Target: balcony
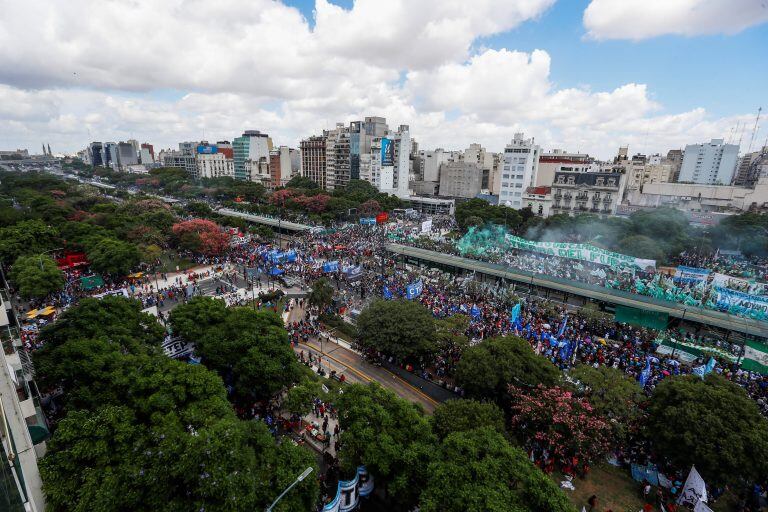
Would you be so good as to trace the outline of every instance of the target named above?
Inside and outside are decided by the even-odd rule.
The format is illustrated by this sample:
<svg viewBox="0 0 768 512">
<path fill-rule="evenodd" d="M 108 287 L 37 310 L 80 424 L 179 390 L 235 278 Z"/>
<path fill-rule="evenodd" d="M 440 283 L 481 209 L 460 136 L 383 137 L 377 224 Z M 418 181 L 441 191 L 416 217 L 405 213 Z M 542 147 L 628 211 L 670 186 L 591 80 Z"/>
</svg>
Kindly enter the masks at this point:
<svg viewBox="0 0 768 512">
<path fill-rule="evenodd" d="M 563 195 L 564 200 L 568 202 L 570 202 L 573 196 L 569 193 L 567 193 Z"/>
<path fill-rule="evenodd" d="M 563 198 L 563 196 L 562 192 L 557 192 L 554 196 L 553 195 L 554 199 L 559 200 Z"/>
<path fill-rule="evenodd" d="M 576 196 L 576 200 L 579 201 L 587 201 L 589 198 L 588 194 L 584 193 L 582 194 L 577 194 Z"/>
</svg>

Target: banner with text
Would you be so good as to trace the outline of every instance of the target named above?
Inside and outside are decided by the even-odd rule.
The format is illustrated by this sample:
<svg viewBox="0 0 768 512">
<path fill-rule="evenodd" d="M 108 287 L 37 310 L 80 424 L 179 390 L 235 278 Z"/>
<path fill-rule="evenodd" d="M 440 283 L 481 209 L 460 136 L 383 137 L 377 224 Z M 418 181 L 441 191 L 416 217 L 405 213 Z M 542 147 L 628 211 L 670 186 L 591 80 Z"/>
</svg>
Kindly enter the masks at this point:
<svg viewBox="0 0 768 512">
<path fill-rule="evenodd" d="M 764 320 L 768 319 L 768 297 L 752 295 L 716 286 L 714 286 L 714 301 L 718 307 L 726 309 L 729 313 L 759 320 Z"/>
<path fill-rule="evenodd" d="M 609 266 L 613 268 L 624 267 L 631 267 L 641 270 L 655 270 L 656 260 L 638 258 L 609 251 L 586 244 L 547 242 L 538 242 L 507 234 L 505 239 L 508 246 L 517 249 L 541 253 L 571 259 L 583 261 Z"/>
<path fill-rule="evenodd" d="M 677 266 L 673 280 L 685 283 L 694 283 L 706 281 L 710 273 L 709 269 L 681 266 Z"/>
<path fill-rule="evenodd" d="M 359 498 L 369 496 L 373 490 L 374 484 L 373 478 L 368 472 L 364 466 L 358 466 L 354 479 L 346 481 L 339 480 L 337 488 L 337 494 L 331 502 L 324 505 L 323 512 L 348 512 L 356 509 L 359 504 Z"/>
</svg>

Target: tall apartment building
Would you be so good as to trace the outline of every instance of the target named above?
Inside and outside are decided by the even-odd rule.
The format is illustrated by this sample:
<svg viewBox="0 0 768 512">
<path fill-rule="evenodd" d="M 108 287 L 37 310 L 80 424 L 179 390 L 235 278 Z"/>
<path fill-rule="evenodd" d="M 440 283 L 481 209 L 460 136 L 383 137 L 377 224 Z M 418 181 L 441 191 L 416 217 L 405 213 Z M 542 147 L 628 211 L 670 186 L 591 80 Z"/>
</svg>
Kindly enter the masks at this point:
<svg viewBox="0 0 768 512">
<path fill-rule="evenodd" d="M 119 164 L 118 147 L 116 143 L 112 142 L 106 142 L 103 147 L 103 165 L 107 167 L 111 167 L 116 170 L 118 168 Z"/>
<path fill-rule="evenodd" d="M 211 178 L 234 177 L 234 163 L 233 159 L 227 157 L 225 153 L 218 151 L 217 145 L 206 145 L 202 144 L 197 146 L 196 161 L 196 178 Z"/>
<path fill-rule="evenodd" d="M 134 144 L 130 142 L 121 142 L 117 144 L 118 158 L 118 165 L 122 168 L 132 165 L 137 165 L 139 162 L 136 147 L 139 143 Z"/>
<path fill-rule="evenodd" d="M 232 145 L 236 179 L 245 180 L 251 179 L 251 173 L 254 168 L 258 168 L 259 162 L 263 159 L 264 164 L 268 166 L 270 152 L 272 149 L 272 142 L 268 135 L 257 130 L 246 130 L 243 135 L 234 139 Z"/>
<path fill-rule="evenodd" d="M 348 184 L 351 177 L 350 160 L 350 129 L 341 124 L 337 124 L 335 129 L 328 131 L 326 135 L 326 166 L 325 189 L 330 190 L 334 190 L 338 188 L 343 188 Z"/>
<path fill-rule="evenodd" d="M 477 162 L 446 162 L 440 165 L 440 170 L 439 195 L 445 197 L 473 198 L 480 194 L 482 188 L 483 170 Z"/>
<path fill-rule="evenodd" d="M 88 150 L 89 158 L 91 165 L 98 167 L 104 166 L 104 150 L 102 142 L 93 142 L 89 144 Z"/>
<path fill-rule="evenodd" d="M 146 162 L 141 162 L 144 163 L 155 162 L 155 154 L 153 145 L 148 143 L 143 143 L 142 142 L 140 151 L 144 151 L 145 150 L 147 151 L 149 156 L 149 160 Z"/>
<path fill-rule="evenodd" d="M 537 169 L 535 184 L 536 187 L 550 187 L 554 179 L 555 173 L 561 171 L 586 172 L 592 169 L 593 159 L 587 154 L 577 153 L 573 153 L 560 149 L 554 149 L 550 152 L 542 153 L 539 158 L 538 171 Z"/>
<path fill-rule="evenodd" d="M 666 162 L 672 167 L 670 181 L 673 182 L 678 182 L 679 176 L 681 170 L 683 158 L 683 150 L 678 149 L 676 150 L 669 150 L 666 157 Z"/>
<path fill-rule="evenodd" d="M 320 188 L 326 189 L 326 135 L 320 136 L 312 136 L 300 142 L 300 146 L 301 164 L 300 168 L 301 175 L 317 183 Z"/>
<path fill-rule="evenodd" d="M 410 170 L 411 139 L 408 125 L 400 125 L 397 131 L 389 135 L 394 144 L 393 178 L 391 190 L 385 189 L 381 189 L 382 192 L 391 193 L 401 198 L 407 198 L 409 194 Z"/>
<path fill-rule="evenodd" d="M 510 144 L 505 146 L 501 176 L 499 198 L 499 204 L 506 205 L 518 209 L 524 207 L 522 197 L 525 190 L 535 184 L 541 150 L 533 138 L 524 139 L 524 133 L 516 133 Z"/>
<path fill-rule="evenodd" d="M 728 185 L 732 182 L 738 161 L 738 145 L 724 143 L 723 139 L 712 139 L 709 143 L 688 145 L 686 146 L 678 182 L 700 184 Z"/>
<path fill-rule="evenodd" d="M 471 143 L 468 148 L 464 150 L 461 159 L 464 162 L 476 164 L 482 171 L 482 176 L 481 189 L 486 190 L 490 190 L 491 174 L 493 169 L 494 159 L 493 153 L 489 152 L 478 143 Z"/>
<path fill-rule="evenodd" d="M 639 189 L 643 183 L 648 157 L 646 155 L 636 154 L 630 159 L 625 162 L 626 176 L 627 176 L 626 185 L 627 190 L 632 190 Z"/>
<path fill-rule="evenodd" d="M 552 201 L 551 214 L 566 213 L 584 213 L 589 212 L 604 215 L 614 215 L 624 193 L 626 176 L 620 173 L 606 172 L 572 172 L 558 171 L 555 176 L 552 186 Z"/>
<path fill-rule="evenodd" d="M 357 121 L 351 122 L 349 127 L 350 145 L 350 179 L 366 179 L 362 176 L 371 176 L 371 171 L 370 167 L 372 151 L 372 143 L 374 138 L 380 138 L 386 136 L 389 130 L 386 119 L 382 117 L 369 116 L 364 118 L 364 121 Z"/>
</svg>

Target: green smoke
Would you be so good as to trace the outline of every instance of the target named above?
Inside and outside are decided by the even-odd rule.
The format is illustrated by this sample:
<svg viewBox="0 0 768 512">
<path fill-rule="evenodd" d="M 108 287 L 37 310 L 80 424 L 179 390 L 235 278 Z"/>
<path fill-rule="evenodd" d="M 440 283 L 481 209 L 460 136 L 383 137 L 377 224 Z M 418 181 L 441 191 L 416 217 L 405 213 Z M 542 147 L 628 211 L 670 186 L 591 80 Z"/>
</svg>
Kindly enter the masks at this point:
<svg viewBox="0 0 768 512">
<path fill-rule="evenodd" d="M 456 246 L 461 255 L 465 255 L 469 254 L 474 255 L 484 255 L 501 250 L 505 247 L 505 235 L 508 233 L 504 227 L 495 225 L 487 225 L 483 227 L 471 227 L 465 235 L 457 242 Z"/>
</svg>

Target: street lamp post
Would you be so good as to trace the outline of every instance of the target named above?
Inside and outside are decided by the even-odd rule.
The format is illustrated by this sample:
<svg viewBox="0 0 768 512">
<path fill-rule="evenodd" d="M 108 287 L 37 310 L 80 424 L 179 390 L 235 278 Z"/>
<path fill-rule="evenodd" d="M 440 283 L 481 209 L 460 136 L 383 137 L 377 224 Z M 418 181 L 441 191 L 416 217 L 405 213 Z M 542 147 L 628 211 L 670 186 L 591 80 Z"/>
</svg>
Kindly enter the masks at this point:
<svg viewBox="0 0 768 512">
<path fill-rule="evenodd" d="M 308 467 L 297 477 L 295 481 L 288 486 L 275 500 L 270 506 L 266 508 L 266 512 L 271 512 L 280 500 L 296 485 L 301 482 L 313 471 L 313 467 Z"/>
<path fill-rule="evenodd" d="M 42 272 L 43 270 L 42 256 L 46 254 L 62 250 L 62 248 L 55 248 L 57 249 L 52 249 L 41 253 L 39 254 L 39 258 L 40 268 Z"/>
</svg>

